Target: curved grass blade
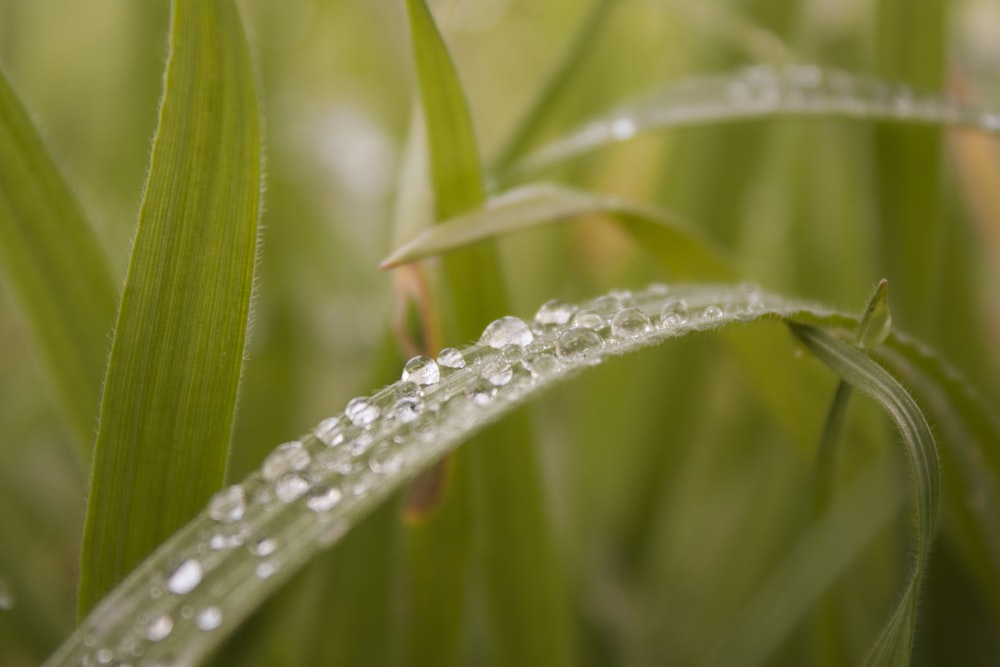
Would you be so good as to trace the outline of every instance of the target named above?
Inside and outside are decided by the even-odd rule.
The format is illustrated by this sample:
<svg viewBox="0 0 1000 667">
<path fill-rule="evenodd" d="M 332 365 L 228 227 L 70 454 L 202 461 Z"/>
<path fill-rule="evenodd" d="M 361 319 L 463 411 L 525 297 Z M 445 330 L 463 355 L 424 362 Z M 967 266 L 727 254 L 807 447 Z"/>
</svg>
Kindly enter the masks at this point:
<svg viewBox="0 0 1000 667">
<path fill-rule="evenodd" d="M 193 516 L 223 480 L 242 363 L 252 288 L 260 194 L 260 142 L 254 81 L 239 16 L 229 0 L 177 0 L 173 3 L 169 59 L 150 169 L 114 337 L 101 410 L 82 555 L 79 604 L 84 613 L 164 539 Z"/>
<path fill-rule="evenodd" d="M 389 268 L 538 226 L 567 218 L 598 212 L 615 216 L 674 272 L 680 275 L 716 279 L 732 278 L 732 273 L 726 265 L 694 231 L 687 229 L 678 217 L 649 205 L 627 201 L 617 197 L 554 184 L 536 183 L 519 187 L 491 198 L 481 208 L 461 214 L 425 230 L 390 254 L 382 263 L 382 268 Z"/>
<path fill-rule="evenodd" d="M 300 440 L 280 446 L 246 481 L 221 491 L 196 518 L 161 547 L 104 600 L 49 662 L 49 666 L 78 664 L 98 651 L 113 658 L 141 653 L 146 660 L 188 665 L 207 653 L 263 600 L 314 554 L 335 542 L 378 503 L 471 435 L 548 388 L 613 357 L 688 334 L 766 318 L 844 328 L 857 322 L 821 307 L 739 287 L 702 286 L 670 287 L 659 285 L 634 294 L 602 297 L 580 306 L 607 314 L 595 329 L 577 329 L 544 307 L 531 328 L 521 328 L 521 361 L 507 362 L 499 349 L 480 343 L 461 350 L 462 364 L 438 365 L 439 380 L 422 387 L 414 403 L 399 398 L 404 382 L 397 382 L 369 396 L 352 400 L 345 411 L 323 422 Z M 851 353 L 844 374 L 849 381 L 886 380 Z M 937 505 L 935 467 L 920 474 L 927 486 L 919 489 L 920 507 Z M 898 418 L 911 419 L 909 404 L 877 383 L 872 391 L 892 402 Z M 510 381 L 496 385 L 483 377 L 503 363 L 510 363 Z M 932 535 L 932 509 L 922 513 L 921 540 Z M 827 343 L 825 334 L 819 340 L 840 356 L 842 344 Z M 923 431 L 906 420 L 907 434 Z M 570 315 L 579 309 L 568 305 L 561 313 Z"/>
<path fill-rule="evenodd" d="M 1000 114 L 967 107 L 933 95 L 918 95 L 906 86 L 852 73 L 806 65 L 793 65 L 783 67 L 757 66 L 726 74 L 688 78 L 668 85 L 662 90 L 589 122 L 564 138 L 538 150 L 511 167 L 511 178 L 519 178 L 604 146 L 628 140 L 640 132 L 746 120 L 801 116 L 839 117 L 902 123 L 966 127 L 993 134 L 1000 133 Z"/>
<path fill-rule="evenodd" d="M 792 331 L 813 353 L 852 386 L 876 400 L 889 413 L 902 437 L 915 480 L 916 496 L 916 534 L 913 567 L 905 583 L 903 596 L 865 661 L 871 665 L 909 665 L 916 630 L 916 620 L 922 576 L 926 569 L 937 525 L 940 500 L 940 466 L 934 437 L 919 407 L 906 390 L 884 369 L 863 353 L 827 332 L 809 326 L 792 323 Z"/>
<path fill-rule="evenodd" d="M 65 414 L 86 460 L 89 456 L 107 354 L 107 336 L 114 319 L 116 288 L 103 250 L 33 124 L 4 76 L 0 71 L 0 264 L 50 375 Z"/>
</svg>

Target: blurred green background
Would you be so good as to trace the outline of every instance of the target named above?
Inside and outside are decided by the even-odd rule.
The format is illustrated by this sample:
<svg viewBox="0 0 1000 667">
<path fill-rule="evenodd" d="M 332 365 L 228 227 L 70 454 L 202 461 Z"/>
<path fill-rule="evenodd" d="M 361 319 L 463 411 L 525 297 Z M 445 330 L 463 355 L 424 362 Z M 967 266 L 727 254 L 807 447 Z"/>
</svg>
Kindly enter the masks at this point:
<svg viewBox="0 0 1000 667">
<path fill-rule="evenodd" d="M 808 523 L 813 456 L 835 381 L 802 355 L 778 325 L 760 325 L 679 342 L 608 365 L 558 390 L 528 410 L 539 440 L 548 513 L 570 598 L 575 658 L 579 664 L 699 664 L 725 637 Z M 588 154 L 543 177 L 655 203 L 681 214 L 733 260 L 742 277 L 773 290 L 857 311 L 878 279 L 888 277 L 895 325 L 929 343 L 965 374 L 997 411 L 1000 371 L 1000 144 L 968 132 L 826 120 L 783 119 L 651 134 Z M 230 479 L 241 479 L 276 445 L 340 409 L 347 399 L 395 378 L 393 279 L 377 265 L 392 248 L 398 173 L 416 95 L 403 0 L 247 0 L 240 5 L 257 58 L 267 146 L 266 206 L 255 313 L 230 465 Z M 879 75 L 1000 109 L 1000 3 L 995 0 L 612 0 L 591 42 L 579 53 L 567 84 L 537 124 L 536 146 L 668 80 L 753 63 L 807 62 Z M 0 64 L 41 128 L 119 275 L 124 276 L 155 124 L 169 21 L 167 2 L 0 0 Z M 9 291 L 0 289 L 0 667 L 38 664 L 70 632 L 88 463 L 80 460 Z M 258 613 L 218 656 L 219 664 L 416 664 L 403 647 L 408 614 L 403 527 L 397 502 L 383 509 Z M 446 0 L 431 3 L 462 78 L 487 166 L 528 111 L 592 6 L 579 0 Z M 529 316 L 548 298 L 575 300 L 672 276 L 613 221 L 596 216 L 505 238 L 498 242 L 515 315 Z M 807 614 L 771 661 L 775 664 L 857 664 L 887 615 L 907 560 L 908 515 L 904 508 L 836 582 L 837 636 L 825 639 Z M 922 608 L 916 664 L 988 665 L 1000 654 L 1000 596 L 986 587 L 949 532 L 946 513 Z M 889 426 L 873 406 L 859 399 L 851 406 L 838 478 L 845 489 L 867 470 L 880 478 L 870 502 L 898 503 L 908 494 L 904 464 Z M 493 664 L 476 575 L 472 568 L 461 664 Z"/>
</svg>

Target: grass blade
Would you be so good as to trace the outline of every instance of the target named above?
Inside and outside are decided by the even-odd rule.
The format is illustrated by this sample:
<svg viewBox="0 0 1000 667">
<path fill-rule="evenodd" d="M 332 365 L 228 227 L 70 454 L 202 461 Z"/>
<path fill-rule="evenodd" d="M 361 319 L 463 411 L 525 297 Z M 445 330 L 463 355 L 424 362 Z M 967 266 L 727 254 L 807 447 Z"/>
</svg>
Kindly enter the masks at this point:
<svg viewBox="0 0 1000 667">
<path fill-rule="evenodd" d="M 175 0 L 172 10 L 171 47 L 151 165 L 115 332 L 103 398 L 83 546 L 79 606 L 84 613 L 165 538 L 192 517 L 223 480 L 242 363 L 252 287 L 260 193 L 260 140 L 253 77 L 239 16 L 229 0 Z"/>
<path fill-rule="evenodd" d="M 938 96 L 919 96 L 906 86 L 842 71 L 803 65 L 781 67 L 757 66 L 727 74 L 688 78 L 672 84 L 642 100 L 624 104 L 618 110 L 591 120 L 581 128 L 529 155 L 511 168 L 513 177 L 523 177 L 603 146 L 629 140 L 639 133 L 656 130 L 749 120 L 801 116 L 843 117 L 901 123 L 958 126 L 994 133 L 1000 132 L 1000 114 L 982 111 L 952 103 Z"/>
<path fill-rule="evenodd" d="M 68 422 L 87 460 L 89 456 L 107 354 L 107 336 L 114 319 L 116 289 L 102 248 L 38 133 L 4 75 L 0 72 L 0 247 L 0 263 L 50 375 Z"/>
<path fill-rule="evenodd" d="M 47 665 L 73 665 L 102 647 L 115 657 L 140 649 L 147 660 L 186 665 L 205 655 L 265 598 L 322 548 L 329 546 L 396 489 L 474 433 L 552 386 L 611 358 L 684 335 L 766 318 L 843 327 L 857 322 L 829 310 L 769 294 L 749 293 L 741 287 L 702 286 L 656 287 L 627 296 L 603 297 L 580 306 L 609 313 L 597 329 L 580 330 L 543 317 L 506 385 L 483 386 L 483 370 L 502 359 L 500 351 L 482 343 L 463 349 L 463 368 L 441 367 L 440 381 L 423 387 L 419 398 L 425 408 L 412 421 L 396 418 L 399 382 L 351 404 L 347 411 L 323 422 L 310 435 L 278 449 L 245 481 L 220 493 L 207 508 L 148 559 L 96 608 Z M 800 327 L 820 347 L 820 353 L 833 355 L 848 382 L 872 382 L 861 388 L 890 403 L 918 457 L 921 562 L 925 561 L 937 505 L 936 463 L 921 446 L 926 424 L 909 412 L 913 406 L 867 357 L 822 332 Z M 200 573 L 192 585 L 165 595 L 180 563 Z M 272 544 L 265 552 L 241 548 L 250 537 Z M 211 629 L 201 628 L 204 609 L 210 611 Z M 688 309 L 684 316 L 676 309 L 680 299 Z M 606 310 L 611 303 L 619 310 L 614 316 Z M 182 609 L 196 610 L 194 618 Z"/>
</svg>

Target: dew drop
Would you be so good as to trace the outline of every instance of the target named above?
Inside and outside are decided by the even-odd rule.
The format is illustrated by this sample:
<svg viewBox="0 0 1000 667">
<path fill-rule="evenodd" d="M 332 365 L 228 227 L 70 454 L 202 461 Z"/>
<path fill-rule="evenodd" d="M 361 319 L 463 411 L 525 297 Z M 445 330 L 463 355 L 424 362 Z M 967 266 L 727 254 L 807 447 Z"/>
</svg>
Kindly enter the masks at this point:
<svg viewBox="0 0 1000 667">
<path fill-rule="evenodd" d="M 352 456 L 360 456 L 369 450 L 374 443 L 374 439 L 369 433 L 362 432 L 348 444 L 348 450 Z"/>
<path fill-rule="evenodd" d="M 537 312 L 534 319 L 538 323 L 544 325 L 563 325 L 567 324 L 577 308 L 558 299 L 553 299 L 542 305 Z"/>
<path fill-rule="evenodd" d="M 516 345 L 520 347 L 525 347 L 533 341 L 534 337 L 528 325 L 522 320 L 516 317 L 506 316 L 492 322 L 487 326 L 479 342 L 500 350 L 510 345 Z"/>
<path fill-rule="evenodd" d="M 709 305 L 701 312 L 701 321 L 712 322 L 721 320 L 724 316 L 723 310 L 718 305 Z"/>
<path fill-rule="evenodd" d="M 612 334 L 620 339 L 634 339 L 646 333 L 650 328 L 650 321 L 648 316 L 638 308 L 633 307 L 623 309 L 616 314 L 612 320 L 611 325 Z"/>
<path fill-rule="evenodd" d="M 502 350 L 502 356 L 504 360 L 510 363 L 515 363 L 523 359 L 525 355 L 524 348 L 514 345 L 510 345 Z"/>
<path fill-rule="evenodd" d="M 214 520 L 221 523 L 232 523 L 238 521 L 243 517 L 246 507 L 245 491 L 241 485 L 232 485 L 221 490 L 212 496 L 208 508 L 208 515 Z"/>
<path fill-rule="evenodd" d="M 592 310 L 584 309 L 577 312 L 572 319 L 572 324 L 574 328 L 592 329 L 596 330 L 602 328 L 606 323 L 603 317 Z"/>
<path fill-rule="evenodd" d="M 548 353 L 541 353 L 528 358 L 521 363 L 531 374 L 535 378 L 551 376 L 555 374 L 559 368 L 559 363 L 555 356 Z"/>
<path fill-rule="evenodd" d="M 248 548 L 251 553 L 259 557 L 265 557 L 271 555 L 277 549 L 277 542 L 272 538 L 258 538 L 248 544 Z"/>
<path fill-rule="evenodd" d="M 466 364 L 465 358 L 460 351 L 452 347 L 448 347 L 441 350 L 438 356 L 438 361 L 439 365 L 450 369 L 462 369 Z"/>
<path fill-rule="evenodd" d="M 596 361 L 603 347 L 603 339 L 594 331 L 587 328 L 572 328 L 560 335 L 557 341 L 556 350 L 560 358 L 573 361 Z"/>
<path fill-rule="evenodd" d="M 198 629 L 208 632 L 216 629 L 221 626 L 223 617 L 220 609 L 214 606 L 210 606 L 200 610 L 195 617 L 195 624 Z"/>
<path fill-rule="evenodd" d="M 588 310 L 596 313 L 605 319 L 612 317 L 623 307 L 622 301 L 618 296 L 606 295 L 595 299 L 588 305 Z"/>
<path fill-rule="evenodd" d="M 402 454 L 398 448 L 389 445 L 381 448 L 375 452 L 369 462 L 369 468 L 374 474 L 393 475 L 402 468 L 403 460 Z"/>
<path fill-rule="evenodd" d="M 306 505 L 309 510 L 316 512 L 324 512 L 328 511 L 337 505 L 342 500 L 342 492 L 336 488 L 324 486 L 313 488 L 306 497 Z"/>
<path fill-rule="evenodd" d="M 156 642 L 163 640 L 172 633 L 173 625 L 173 620 L 170 615 L 164 614 L 150 622 L 146 629 L 146 636 L 149 641 Z"/>
<path fill-rule="evenodd" d="M 394 391 L 395 397 L 400 400 L 403 399 L 412 399 L 419 398 L 421 394 L 421 389 L 414 382 L 407 381 L 396 383 Z"/>
<path fill-rule="evenodd" d="M 286 503 L 290 503 L 302 496 L 309 489 L 309 482 L 299 474 L 289 473 L 279 478 L 275 484 L 275 494 L 280 501 Z"/>
<path fill-rule="evenodd" d="M 482 406 L 488 405 L 492 401 L 495 396 L 497 391 L 496 387 L 487 380 L 483 378 L 478 378 L 466 386 L 465 392 L 469 399 L 477 405 Z"/>
<path fill-rule="evenodd" d="M 511 365 L 502 361 L 496 361 L 488 364 L 482 371 L 482 377 L 488 381 L 491 385 L 499 387 L 507 385 L 513 377 L 513 371 Z"/>
<path fill-rule="evenodd" d="M 670 328 L 674 328 L 682 326 L 688 322 L 689 314 L 688 308 L 686 302 L 682 299 L 678 299 L 665 304 L 660 316 L 660 322 L 663 327 Z"/>
<path fill-rule="evenodd" d="M 196 559 L 190 558 L 181 562 L 168 576 L 166 582 L 166 586 L 167 590 L 174 594 L 183 595 L 188 593 L 195 589 L 200 583 L 202 579 L 204 571 L 201 562 Z"/>
<path fill-rule="evenodd" d="M 377 419 L 381 410 L 368 399 L 363 397 L 358 397 L 349 401 L 345 409 L 345 413 L 349 420 L 356 426 L 365 426 L 369 425 Z"/>
<path fill-rule="evenodd" d="M 405 365 L 402 374 L 402 380 L 412 382 L 420 386 L 432 385 L 438 383 L 440 379 L 440 370 L 436 361 L 425 356 L 417 356 L 410 359 Z"/>
<path fill-rule="evenodd" d="M 613 138 L 619 141 L 624 141 L 631 138 L 636 134 L 637 128 L 635 121 L 627 117 L 620 117 L 611 122 L 609 129 Z"/>
<path fill-rule="evenodd" d="M 97 651 L 94 656 L 97 664 L 106 665 L 111 663 L 114 659 L 114 653 L 111 649 L 103 648 Z"/>
<path fill-rule="evenodd" d="M 274 561 L 266 561 L 257 565 L 255 572 L 256 575 L 259 579 L 264 580 L 269 578 L 278 572 L 280 566 Z"/>
<path fill-rule="evenodd" d="M 261 473 L 265 480 L 272 482 L 289 473 L 302 470 L 310 464 L 310 455 L 300 441 L 292 441 L 280 445 L 264 459 L 261 469 Z"/>
<path fill-rule="evenodd" d="M 336 441 L 339 435 L 342 439 L 341 421 L 339 417 L 330 417 L 322 421 L 314 428 L 314 433 L 319 440 L 328 446 L 335 446 L 340 443 Z"/>
<path fill-rule="evenodd" d="M 419 417 L 424 408 L 424 403 L 420 399 L 414 398 L 403 398 L 398 401 L 393 408 L 392 415 L 395 419 L 401 423 L 411 423 Z"/>
</svg>

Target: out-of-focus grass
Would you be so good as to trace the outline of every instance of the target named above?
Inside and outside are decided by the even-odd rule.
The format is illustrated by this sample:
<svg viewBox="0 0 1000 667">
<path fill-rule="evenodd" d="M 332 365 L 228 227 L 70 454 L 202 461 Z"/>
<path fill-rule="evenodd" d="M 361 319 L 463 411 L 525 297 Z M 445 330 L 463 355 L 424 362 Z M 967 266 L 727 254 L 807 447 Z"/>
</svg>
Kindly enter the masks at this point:
<svg viewBox="0 0 1000 667">
<path fill-rule="evenodd" d="M 746 353 L 713 336 L 612 365 L 541 401 L 531 412 L 558 558 L 567 572 L 580 664 L 697 664 L 711 650 L 808 522 L 812 455 L 834 385 L 814 387 L 815 369 L 792 365 L 787 333 L 766 329 L 728 334 Z M 963 165 L 971 154 L 943 131 L 814 120 L 782 120 L 650 135 L 582 157 L 546 176 L 580 187 L 662 205 L 696 224 L 698 232 L 735 259 L 739 275 L 769 288 L 855 309 L 878 278 L 890 276 L 897 322 L 927 338 L 977 386 L 995 415 L 1000 387 L 995 243 L 995 214 L 977 203 L 974 225 L 965 209 L 1000 186 L 982 170 L 951 170 L 949 149 Z M 268 196 L 255 316 L 233 441 L 230 477 L 237 480 L 270 449 L 369 387 L 392 316 L 392 278 L 375 268 L 390 249 L 396 177 L 415 91 L 404 2 L 336 0 L 249 0 L 241 5 L 258 63 L 268 144 Z M 0 5 L 0 59 L 91 220 L 120 283 L 139 203 L 166 51 L 167 4 L 11 0 Z M 86 468 L 73 459 L 73 443 L 6 285 L 0 294 L 0 576 L 15 598 L 14 609 L 0 612 L 0 664 L 35 663 L 50 653 L 71 628 Z M 879 16 L 863 3 L 746 0 L 717 6 L 770 33 L 804 61 L 894 76 L 931 89 L 958 79 L 987 106 L 1000 107 L 1000 91 L 989 77 L 998 65 L 995 7 L 986 0 L 942 1 L 941 41 L 924 65 L 888 33 L 908 30 L 898 15 L 913 3 L 880 3 Z M 251 627 L 259 652 L 222 649 L 226 664 L 309 664 L 314 656 L 359 656 L 337 631 L 335 619 L 351 607 L 362 618 L 392 618 L 382 642 L 404 647 L 409 614 L 396 512 L 388 507 L 262 611 Z M 458 0 L 431 4 L 462 79 L 486 165 L 499 153 L 591 9 L 586 2 L 511 0 Z M 666 79 L 749 63 L 745 42 L 666 3 L 628 0 L 614 4 L 546 113 L 534 147 Z M 534 229 L 496 244 L 512 311 L 521 314 L 552 297 L 573 299 L 666 276 L 655 255 L 599 215 L 576 224 Z M 947 508 L 918 627 L 917 664 L 983 664 L 999 652 L 1000 598 L 982 579 L 999 566 L 954 540 Z M 854 662 L 866 651 L 896 597 L 906 557 L 906 518 L 874 540 L 837 584 L 842 654 Z M 882 417 L 860 400 L 848 409 L 834 489 L 842 489 L 894 442 Z M 485 662 L 482 591 L 472 586 L 462 607 L 462 657 Z M 805 624 L 774 656 L 775 664 L 813 661 L 816 647 Z M 304 652 L 283 618 L 323 619 L 329 612 L 331 625 L 307 632 L 314 649 Z M 353 567 L 385 585 L 347 592 L 336 581 Z M 794 368 L 766 386 L 752 362 Z M 389 650 L 338 664 L 392 664 L 400 655 Z M 911 133 L 933 158 L 906 159 Z M 933 268 L 907 249 L 916 239 L 935 257 Z M 389 544 L 397 551 L 367 563 L 364 554 Z M 996 160 L 997 145 L 983 143 L 983 159 Z M 945 477 L 945 500 L 963 494 Z M 330 587 L 317 594 L 309 582 L 324 579 Z M 910 205 L 922 222 L 897 213 Z"/>
</svg>

